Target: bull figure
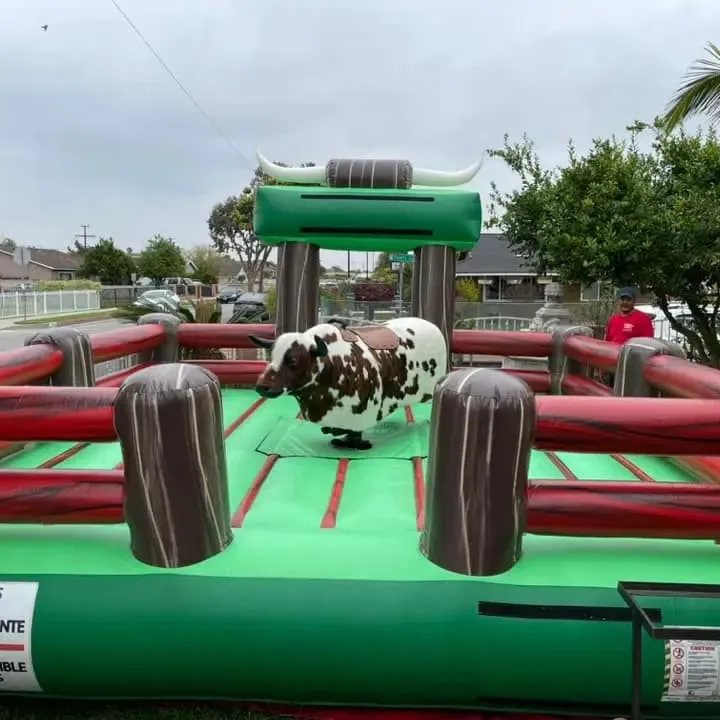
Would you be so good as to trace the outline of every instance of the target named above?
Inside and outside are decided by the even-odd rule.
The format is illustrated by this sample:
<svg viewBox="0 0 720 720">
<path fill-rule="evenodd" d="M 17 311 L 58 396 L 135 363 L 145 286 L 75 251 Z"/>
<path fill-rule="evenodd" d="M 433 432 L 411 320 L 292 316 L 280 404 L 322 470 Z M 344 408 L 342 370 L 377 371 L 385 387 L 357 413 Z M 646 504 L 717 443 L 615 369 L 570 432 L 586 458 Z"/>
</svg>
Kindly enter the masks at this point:
<svg viewBox="0 0 720 720">
<path fill-rule="evenodd" d="M 350 327 L 339 321 L 320 324 L 302 333 L 284 333 L 273 342 L 257 337 L 250 337 L 255 344 L 270 351 L 270 363 L 257 381 L 256 391 L 267 399 L 291 394 L 298 402 L 303 419 L 321 425 L 323 433 L 335 436 L 331 442 L 334 446 L 356 450 L 369 450 L 372 444 L 361 436 L 363 432 L 377 424 L 400 407 L 409 406 L 431 400 L 435 386 L 445 372 L 448 351 L 444 337 L 438 327 L 424 319 L 409 317 L 395 319 L 381 325 Z"/>
</svg>

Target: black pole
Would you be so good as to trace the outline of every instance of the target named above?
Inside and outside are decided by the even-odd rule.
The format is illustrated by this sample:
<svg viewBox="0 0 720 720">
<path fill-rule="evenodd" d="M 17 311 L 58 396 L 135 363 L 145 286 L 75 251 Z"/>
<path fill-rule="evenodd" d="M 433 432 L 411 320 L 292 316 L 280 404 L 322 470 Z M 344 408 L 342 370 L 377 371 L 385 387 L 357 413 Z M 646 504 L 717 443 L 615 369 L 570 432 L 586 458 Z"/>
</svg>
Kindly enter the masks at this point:
<svg viewBox="0 0 720 720">
<path fill-rule="evenodd" d="M 87 224 L 81 224 L 82 229 L 83 227 L 83 232 L 75 235 L 76 239 L 77 238 L 83 237 L 83 246 L 86 251 L 87 249 L 87 240 L 90 238 L 96 238 L 95 234 L 88 234 L 88 230 L 90 226 Z"/>
<path fill-rule="evenodd" d="M 349 281 L 351 277 L 350 256 L 350 251 L 347 251 L 347 277 L 348 281 Z"/>
</svg>

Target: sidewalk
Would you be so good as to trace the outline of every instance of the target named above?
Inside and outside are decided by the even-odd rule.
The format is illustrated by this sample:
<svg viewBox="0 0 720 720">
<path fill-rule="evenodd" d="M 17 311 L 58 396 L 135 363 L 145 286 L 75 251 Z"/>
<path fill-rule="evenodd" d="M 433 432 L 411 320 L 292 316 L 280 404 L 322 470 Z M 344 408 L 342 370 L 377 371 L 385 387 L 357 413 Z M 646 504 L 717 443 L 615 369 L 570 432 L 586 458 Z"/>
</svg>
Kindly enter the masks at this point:
<svg viewBox="0 0 720 720">
<path fill-rule="evenodd" d="M 103 309 L 83 310 L 71 312 L 43 315 L 29 315 L 26 319 L 22 316 L 17 316 L 10 318 L 0 318 L 0 331 L 14 329 L 24 329 L 28 330 L 34 327 L 40 328 L 49 323 L 56 324 L 67 324 L 76 318 L 88 317 L 88 322 L 95 322 L 110 319 L 114 308 Z M 91 315 L 95 317 L 90 318 Z"/>
</svg>

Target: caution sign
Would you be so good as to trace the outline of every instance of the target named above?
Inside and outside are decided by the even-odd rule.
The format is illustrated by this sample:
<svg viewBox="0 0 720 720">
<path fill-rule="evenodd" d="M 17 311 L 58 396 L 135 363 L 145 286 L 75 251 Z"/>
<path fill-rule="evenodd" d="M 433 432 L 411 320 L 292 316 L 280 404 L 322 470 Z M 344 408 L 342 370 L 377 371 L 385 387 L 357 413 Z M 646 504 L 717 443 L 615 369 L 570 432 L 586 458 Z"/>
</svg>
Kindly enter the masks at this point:
<svg viewBox="0 0 720 720">
<path fill-rule="evenodd" d="M 38 583 L 14 582 L 5 582 L 0 579 L 0 692 L 41 692 L 41 688 L 36 678 L 32 662 L 31 645 L 31 633 L 38 587 Z"/>
<path fill-rule="evenodd" d="M 678 702 L 720 702 L 720 642 L 676 641 L 665 642 L 665 677 L 663 701 Z"/>
</svg>

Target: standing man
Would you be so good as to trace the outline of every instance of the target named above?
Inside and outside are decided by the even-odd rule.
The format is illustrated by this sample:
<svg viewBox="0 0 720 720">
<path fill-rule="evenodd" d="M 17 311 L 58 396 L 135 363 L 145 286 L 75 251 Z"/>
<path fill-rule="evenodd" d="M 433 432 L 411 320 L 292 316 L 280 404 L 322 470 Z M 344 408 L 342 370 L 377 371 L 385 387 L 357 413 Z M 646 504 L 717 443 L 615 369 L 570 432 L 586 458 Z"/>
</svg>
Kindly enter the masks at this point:
<svg viewBox="0 0 720 720">
<path fill-rule="evenodd" d="M 620 289 L 618 296 L 619 300 L 618 311 L 609 318 L 604 340 L 621 345 L 633 338 L 654 338 L 654 330 L 651 318 L 645 313 L 635 308 L 636 290 L 630 287 Z"/>
</svg>

